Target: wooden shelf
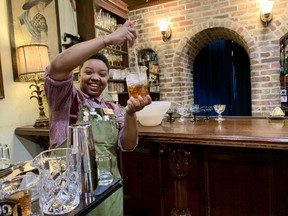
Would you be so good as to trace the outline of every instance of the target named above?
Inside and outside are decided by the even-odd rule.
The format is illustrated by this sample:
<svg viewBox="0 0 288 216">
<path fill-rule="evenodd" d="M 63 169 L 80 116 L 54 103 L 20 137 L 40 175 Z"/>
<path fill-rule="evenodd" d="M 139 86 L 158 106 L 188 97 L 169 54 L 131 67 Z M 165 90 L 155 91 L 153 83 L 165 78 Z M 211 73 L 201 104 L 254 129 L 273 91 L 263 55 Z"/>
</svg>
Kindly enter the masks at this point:
<svg viewBox="0 0 288 216">
<path fill-rule="evenodd" d="M 18 135 L 23 136 L 21 135 L 30 136 L 40 136 L 49 137 L 49 126 L 41 127 L 35 127 L 32 125 L 26 125 L 28 126 L 17 127 L 15 130 L 15 134 Z"/>
</svg>

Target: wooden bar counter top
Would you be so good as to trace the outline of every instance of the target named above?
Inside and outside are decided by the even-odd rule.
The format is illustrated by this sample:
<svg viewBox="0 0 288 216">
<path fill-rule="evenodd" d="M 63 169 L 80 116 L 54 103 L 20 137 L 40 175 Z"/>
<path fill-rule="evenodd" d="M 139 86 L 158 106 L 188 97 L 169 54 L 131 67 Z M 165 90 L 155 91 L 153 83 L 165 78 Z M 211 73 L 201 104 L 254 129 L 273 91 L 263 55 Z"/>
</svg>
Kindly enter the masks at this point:
<svg viewBox="0 0 288 216">
<path fill-rule="evenodd" d="M 149 127 L 139 125 L 139 139 L 144 140 L 158 142 L 172 143 L 189 144 L 212 145 L 221 146 L 257 148 L 280 149 L 288 149 L 288 119 L 251 118 L 251 117 L 242 118 L 232 117 L 227 117 L 220 124 L 212 116 L 210 120 L 205 120 L 202 118 L 196 122 L 192 122 L 188 118 L 185 123 L 180 123 L 176 120 L 170 123 L 165 120 L 162 121 L 161 125 Z M 49 127 L 38 127 L 36 128 L 31 125 L 27 126 L 19 127 L 15 129 L 15 134 L 22 136 L 42 136 L 46 137 L 49 136 Z"/>
<path fill-rule="evenodd" d="M 234 118 L 230 117 L 219 123 L 213 117 L 209 120 L 205 120 L 202 118 L 196 122 L 191 122 L 189 118 L 183 123 L 179 123 L 177 119 L 173 122 L 162 121 L 161 125 L 150 127 L 141 126 L 139 123 L 139 136 L 141 140 L 150 140 L 156 142 L 187 144 L 193 144 L 208 145 L 223 146 L 240 147 L 257 148 L 280 149 L 288 149 L 288 119 L 249 118 Z"/>
</svg>

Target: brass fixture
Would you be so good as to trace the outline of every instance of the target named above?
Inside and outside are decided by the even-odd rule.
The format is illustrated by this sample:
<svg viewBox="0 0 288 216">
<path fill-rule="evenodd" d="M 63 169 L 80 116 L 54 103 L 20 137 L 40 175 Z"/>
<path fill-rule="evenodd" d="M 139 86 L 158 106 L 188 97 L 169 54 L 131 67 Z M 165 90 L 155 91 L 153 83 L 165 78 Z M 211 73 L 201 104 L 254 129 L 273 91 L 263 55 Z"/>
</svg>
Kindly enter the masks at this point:
<svg viewBox="0 0 288 216">
<path fill-rule="evenodd" d="M 162 19 L 164 20 L 158 20 L 158 26 L 161 32 L 162 36 L 162 40 L 165 42 L 169 40 L 170 40 L 172 33 L 172 31 L 170 26 L 170 22 L 168 20 Z"/>
<path fill-rule="evenodd" d="M 271 21 L 273 17 L 272 9 L 274 4 L 274 1 L 270 0 L 262 0 L 260 3 L 261 12 L 260 17 L 261 20 L 265 27 L 269 26 L 268 25 Z"/>
</svg>

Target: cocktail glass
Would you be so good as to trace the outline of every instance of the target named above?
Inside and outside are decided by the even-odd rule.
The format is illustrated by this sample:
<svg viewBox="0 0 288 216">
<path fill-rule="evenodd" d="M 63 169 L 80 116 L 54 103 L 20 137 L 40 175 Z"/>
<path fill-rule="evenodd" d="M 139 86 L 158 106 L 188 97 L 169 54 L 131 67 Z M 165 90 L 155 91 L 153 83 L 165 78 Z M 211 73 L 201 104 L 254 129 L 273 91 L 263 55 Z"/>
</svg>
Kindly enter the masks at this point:
<svg viewBox="0 0 288 216">
<path fill-rule="evenodd" d="M 209 119 L 209 114 L 213 109 L 213 107 L 211 106 L 203 106 L 200 108 L 202 112 L 203 111 L 205 113 L 205 117 L 204 120 L 209 120 L 210 118 Z"/>
<path fill-rule="evenodd" d="M 169 108 L 166 113 L 167 113 L 169 117 L 168 120 L 170 122 L 174 121 L 173 120 L 173 114 L 176 113 L 176 108 Z"/>
<path fill-rule="evenodd" d="M 0 144 L 0 170 L 5 169 L 9 167 L 11 163 L 10 158 L 9 152 L 9 148 L 7 144 Z"/>
<path fill-rule="evenodd" d="M 192 117 L 191 121 L 196 122 L 200 120 L 197 118 L 196 119 L 196 115 L 200 112 L 200 108 L 199 104 L 192 104 L 189 108 L 189 112 L 193 115 L 193 119 Z"/>
<path fill-rule="evenodd" d="M 0 210 L 1 215 L 14 215 L 31 216 L 31 202 L 36 200 L 38 197 L 38 186 L 39 180 L 38 176 L 33 173 L 29 174 L 23 175 L 2 179 L 0 179 L 0 192 L 1 212 Z"/>
<path fill-rule="evenodd" d="M 178 121 L 182 123 L 185 121 L 185 116 L 189 115 L 188 114 L 188 112 L 186 111 L 188 111 L 186 107 L 181 105 L 182 106 L 177 107 L 176 111 L 180 116 L 179 120 Z"/>
<path fill-rule="evenodd" d="M 147 68 L 146 66 L 134 66 L 136 67 L 132 67 L 126 68 L 126 80 L 128 91 L 129 97 L 132 97 L 138 100 L 138 96 L 140 96 L 144 97 L 148 95 L 148 89 L 147 76 L 146 72 Z"/>
<path fill-rule="evenodd" d="M 216 104 L 214 105 L 213 106 L 213 107 L 216 113 L 218 113 L 218 117 L 214 120 L 217 120 L 219 122 L 223 121 L 226 119 L 222 118 L 222 115 L 221 115 L 224 111 L 226 107 L 226 105 L 224 104 Z"/>
</svg>

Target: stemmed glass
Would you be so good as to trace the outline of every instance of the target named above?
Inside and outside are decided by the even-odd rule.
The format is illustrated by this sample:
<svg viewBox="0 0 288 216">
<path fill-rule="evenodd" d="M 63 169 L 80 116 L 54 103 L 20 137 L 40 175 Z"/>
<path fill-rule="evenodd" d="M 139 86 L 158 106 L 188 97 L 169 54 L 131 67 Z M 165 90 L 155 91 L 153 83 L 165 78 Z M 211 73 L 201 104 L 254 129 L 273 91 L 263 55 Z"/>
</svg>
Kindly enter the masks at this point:
<svg viewBox="0 0 288 216">
<path fill-rule="evenodd" d="M 221 113 L 224 112 L 224 111 L 226 107 L 226 105 L 224 104 L 216 104 L 214 105 L 213 106 L 213 107 L 216 113 L 218 113 L 218 117 L 214 120 L 218 120 L 216 121 L 220 122 L 224 120 L 226 119 L 222 118 L 222 117 Z"/>
<path fill-rule="evenodd" d="M 173 117 L 172 119 L 174 113 L 176 113 L 176 108 L 169 108 L 166 113 L 169 115 L 168 121 L 171 122 L 173 121 Z"/>
<path fill-rule="evenodd" d="M 209 115 L 209 114 L 213 109 L 213 107 L 211 106 L 203 106 L 200 108 L 202 112 L 203 111 L 205 113 L 205 117 L 204 120 L 209 120 L 210 119 L 208 115 Z"/>
<path fill-rule="evenodd" d="M 182 106 L 182 105 L 178 107 L 177 107 L 176 111 L 180 116 L 179 120 L 178 121 L 182 123 L 186 120 L 185 119 L 184 117 L 188 115 L 187 110 L 188 109 L 184 107 L 186 106 Z"/>
<path fill-rule="evenodd" d="M 193 118 L 192 117 L 191 121 L 196 122 L 200 119 L 196 118 L 196 116 L 200 111 L 200 109 L 199 104 L 192 104 L 191 106 L 190 104 L 189 111 L 191 114 L 192 112 Z"/>
</svg>

